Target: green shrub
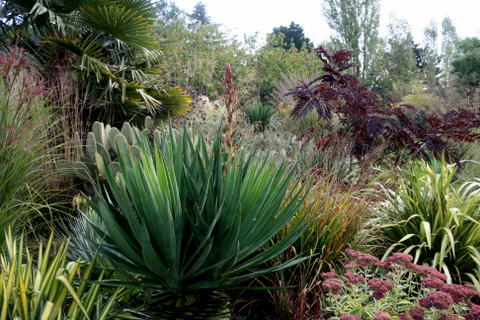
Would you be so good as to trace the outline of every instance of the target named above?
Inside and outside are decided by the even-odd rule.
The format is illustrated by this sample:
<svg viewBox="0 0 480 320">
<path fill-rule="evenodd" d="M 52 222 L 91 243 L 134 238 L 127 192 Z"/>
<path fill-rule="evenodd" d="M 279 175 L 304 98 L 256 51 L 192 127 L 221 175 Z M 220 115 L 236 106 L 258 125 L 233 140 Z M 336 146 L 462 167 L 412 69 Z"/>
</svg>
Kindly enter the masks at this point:
<svg viewBox="0 0 480 320">
<path fill-rule="evenodd" d="M 448 277 L 448 282 L 465 280 L 465 276 L 480 266 L 480 196 L 479 181 L 470 181 L 457 186 L 453 181 L 456 169 L 454 165 L 448 165 L 443 161 L 435 161 L 430 164 L 424 161 L 418 161 L 401 175 L 396 183 L 395 191 L 390 194 L 387 208 L 386 217 L 389 222 L 383 228 L 383 235 L 389 247 L 387 253 L 400 251 L 411 253 L 415 258 L 416 263 L 427 264 L 445 273 Z"/>
<path fill-rule="evenodd" d="M 157 294 L 150 304 L 154 312 L 166 318 L 185 317 L 191 312 L 196 318 L 228 317 L 227 298 L 219 289 L 229 287 L 234 284 L 300 262 L 298 257 L 270 268 L 255 269 L 260 265 L 286 249 L 303 231 L 305 225 L 299 222 L 284 239 L 265 251 L 261 247 L 289 221 L 300 206 L 299 193 L 287 192 L 293 172 L 287 172 L 285 166 L 278 167 L 245 155 L 240 151 L 233 157 L 224 154 L 220 130 L 210 149 L 202 138 L 193 139 L 185 128 L 183 135 L 178 135 L 171 128 L 161 133 L 159 144 L 152 148 L 146 139 L 137 138 L 140 150 L 140 159 L 126 150 L 119 154 L 120 173 L 105 167 L 106 176 L 110 192 L 106 195 L 97 188 L 95 200 L 88 202 L 104 222 L 107 234 L 98 229 L 99 234 L 106 238 L 99 251 L 130 279 L 123 285 L 154 289 Z"/>
<path fill-rule="evenodd" d="M 253 104 L 255 105 L 248 106 L 243 109 L 243 111 L 248 122 L 249 123 L 255 126 L 256 130 L 263 132 L 269 125 L 273 116 L 276 114 L 276 110 L 272 106 L 264 104 Z"/>
</svg>

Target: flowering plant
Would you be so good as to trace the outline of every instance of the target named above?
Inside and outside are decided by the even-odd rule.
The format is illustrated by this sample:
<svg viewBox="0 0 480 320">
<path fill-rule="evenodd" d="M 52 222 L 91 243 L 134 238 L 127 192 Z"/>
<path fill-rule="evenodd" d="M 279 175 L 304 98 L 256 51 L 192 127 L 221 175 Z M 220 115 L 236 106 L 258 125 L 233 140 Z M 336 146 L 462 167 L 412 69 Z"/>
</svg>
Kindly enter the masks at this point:
<svg viewBox="0 0 480 320">
<path fill-rule="evenodd" d="M 348 249 L 345 254 L 351 259 L 344 264 L 344 268 L 347 272 L 340 275 L 334 272 L 323 273 L 322 289 L 326 292 L 327 311 L 331 313 L 329 318 L 343 320 L 360 320 L 364 319 L 382 320 L 395 319 L 404 320 L 443 319 L 447 320 L 462 319 L 480 319 L 480 306 L 471 301 L 480 295 L 472 285 L 466 284 L 462 285 L 446 283 L 446 276 L 433 268 L 412 263 L 413 258 L 410 254 L 402 253 L 396 253 L 382 261 L 372 255 Z"/>
</svg>

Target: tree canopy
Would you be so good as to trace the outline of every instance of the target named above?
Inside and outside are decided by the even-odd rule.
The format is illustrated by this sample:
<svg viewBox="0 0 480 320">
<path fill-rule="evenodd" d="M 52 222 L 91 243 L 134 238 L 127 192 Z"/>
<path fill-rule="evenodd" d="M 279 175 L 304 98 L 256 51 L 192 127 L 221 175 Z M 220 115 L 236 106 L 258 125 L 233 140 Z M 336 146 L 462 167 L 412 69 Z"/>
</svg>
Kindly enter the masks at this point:
<svg viewBox="0 0 480 320">
<path fill-rule="evenodd" d="M 288 49 L 293 46 L 299 50 L 304 46 L 307 50 L 311 50 L 314 46 L 310 39 L 306 37 L 304 33 L 304 29 L 298 24 L 297 24 L 292 21 L 289 27 L 283 26 L 277 27 L 273 29 L 273 34 L 277 35 L 282 34 L 284 35 L 284 42 L 282 46 L 284 49 Z"/>
</svg>

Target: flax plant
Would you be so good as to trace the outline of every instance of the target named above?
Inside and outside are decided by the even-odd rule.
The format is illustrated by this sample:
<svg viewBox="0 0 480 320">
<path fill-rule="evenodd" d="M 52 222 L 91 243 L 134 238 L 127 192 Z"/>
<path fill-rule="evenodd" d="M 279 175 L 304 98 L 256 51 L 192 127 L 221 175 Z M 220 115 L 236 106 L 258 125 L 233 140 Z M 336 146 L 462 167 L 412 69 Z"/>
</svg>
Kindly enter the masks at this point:
<svg viewBox="0 0 480 320">
<path fill-rule="evenodd" d="M 389 247 L 386 253 L 401 251 L 412 254 L 415 258 L 415 263 L 426 263 L 447 275 L 449 282 L 467 280 L 467 275 L 480 266 L 480 184 L 478 180 L 468 181 L 460 185 L 456 185 L 453 180 L 456 170 L 455 165 L 447 165 L 443 159 L 430 164 L 424 161 L 418 161 L 398 179 L 395 192 L 390 193 L 386 216 L 389 221 L 383 228 L 383 235 Z"/>
<path fill-rule="evenodd" d="M 201 137 L 194 139 L 186 128 L 182 134 L 175 133 L 171 128 L 164 130 L 156 140 L 162 142 L 154 147 L 139 137 L 140 159 L 127 151 L 119 155 L 120 174 L 114 175 L 110 168 L 105 168 L 110 192 L 106 195 L 104 190 L 96 189 L 95 201 L 88 201 L 103 221 L 107 232 L 103 233 L 100 228 L 95 229 L 104 237 L 105 243 L 98 248 L 127 278 L 126 282 L 111 283 L 154 290 L 156 300 L 150 300 L 151 312 L 161 319 L 207 319 L 228 318 L 227 297 L 220 290 L 257 276 L 293 265 L 302 260 L 297 256 L 280 264 L 267 268 L 259 268 L 264 262 L 278 255 L 300 236 L 305 227 L 300 221 L 284 239 L 268 249 L 261 247 L 289 222 L 301 204 L 300 197 L 302 191 L 292 192 L 288 190 L 293 173 L 284 166 L 279 167 L 239 151 L 234 157 L 223 152 L 221 128 L 210 148 Z"/>
</svg>

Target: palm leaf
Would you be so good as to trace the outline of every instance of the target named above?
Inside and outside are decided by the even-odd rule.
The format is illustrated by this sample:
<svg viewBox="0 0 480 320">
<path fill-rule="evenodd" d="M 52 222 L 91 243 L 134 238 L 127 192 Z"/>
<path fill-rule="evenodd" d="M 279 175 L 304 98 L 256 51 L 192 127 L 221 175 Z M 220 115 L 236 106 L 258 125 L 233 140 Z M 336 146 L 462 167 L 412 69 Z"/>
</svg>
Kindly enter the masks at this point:
<svg viewBox="0 0 480 320">
<path fill-rule="evenodd" d="M 111 35 L 113 37 L 122 41 L 128 45 L 140 51 L 148 49 L 156 50 L 158 46 L 150 31 L 152 24 L 150 20 L 142 16 L 137 12 L 124 6 L 116 5 L 106 5 L 94 7 L 84 7 L 80 10 L 82 13 L 82 22 L 96 29 Z"/>
</svg>

